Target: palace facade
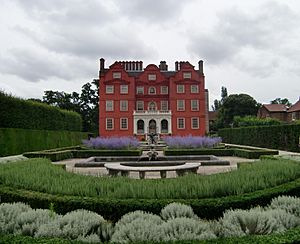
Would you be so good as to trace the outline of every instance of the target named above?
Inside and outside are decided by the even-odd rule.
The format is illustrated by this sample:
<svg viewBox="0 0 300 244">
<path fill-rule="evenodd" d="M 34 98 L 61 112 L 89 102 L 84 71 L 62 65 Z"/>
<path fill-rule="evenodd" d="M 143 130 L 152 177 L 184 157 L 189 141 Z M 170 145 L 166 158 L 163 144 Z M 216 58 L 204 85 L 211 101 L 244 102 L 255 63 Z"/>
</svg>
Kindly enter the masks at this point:
<svg viewBox="0 0 300 244">
<path fill-rule="evenodd" d="M 205 79 L 203 71 L 203 60 L 198 61 L 198 70 L 188 62 L 175 62 L 175 71 L 169 71 L 168 66 L 165 61 L 161 61 L 159 66 L 150 64 L 143 68 L 143 62 L 139 61 L 117 61 L 107 68 L 105 66 L 105 61 L 102 57 L 100 60 L 99 83 L 99 135 L 104 137 L 119 136 L 136 136 L 140 138 L 147 138 L 148 133 L 153 133 L 162 137 L 166 135 L 185 135 L 204 136 L 208 128 L 208 92 L 205 88 Z"/>
</svg>

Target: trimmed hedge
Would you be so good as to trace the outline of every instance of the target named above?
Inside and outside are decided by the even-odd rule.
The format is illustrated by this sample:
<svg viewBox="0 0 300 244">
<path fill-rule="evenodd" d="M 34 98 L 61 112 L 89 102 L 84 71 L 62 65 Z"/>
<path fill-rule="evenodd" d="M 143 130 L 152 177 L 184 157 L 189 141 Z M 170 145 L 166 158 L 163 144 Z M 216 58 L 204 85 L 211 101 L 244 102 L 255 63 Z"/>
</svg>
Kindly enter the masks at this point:
<svg viewBox="0 0 300 244">
<path fill-rule="evenodd" d="M 239 144 L 253 146 L 269 148 L 298 152 L 300 151 L 299 145 L 300 129 L 300 124 L 296 124 L 292 125 L 266 126 L 246 127 L 242 128 L 222 129 L 218 131 L 219 136 L 222 136 L 223 142 L 235 144 Z"/>
<path fill-rule="evenodd" d="M 217 149 L 166 149 L 165 151 L 165 155 L 173 156 L 182 155 L 212 155 L 210 154 L 217 156 L 235 156 L 252 159 L 258 159 L 260 156 L 265 155 L 277 155 L 279 151 L 273 150 L 253 149 L 247 149 L 240 147 L 238 148 Z"/>
<path fill-rule="evenodd" d="M 264 206 L 268 205 L 273 198 L 282 195 L 300 196 L 300 179 L 271 188 L 241 195 L 229 196 L 217 198 L 195 199 L 116 199 L 70 196 L 53 195 L 45 193 L 26 190 L 0 185 L 0 194 L 2 202 L 22 202 L 27 203 L 34 208 L 48 208 L 51 202 L 54 204 L 54 208 L 57 213 L 64 214 L 73 210 L 82 208 L 96 212 L 103 216 L 106 219 L 116 221 L 121 218 L 122 215 L 137 210 L 141 210 L 158 214 L 164 206 L 175 201 L 191 206 L 196 214 L 201 218 L 208 219 L 216 219 L 222 216 L 224 210 L 232 208 L 247 209 L 257 205 Z"/>
<path fill-rule="evenodd" d="M 64 131 L 38 130 L 12 128 L 0 128 L 0 156 L 4 156 L 20 154 L 30 151 L 35 151 L 68 146 L 72 146 L 80 144 L 82 140 L 87 138 L 87 133 L 82 132 Z"/>
<path fill-rule="evenodd" d="M 18 128 L 40 130 L 62 130 L 77 131 L 81 131 L 82 127 L 82 121 L 81 117 L 78 113 L 71 111 L 64 110 L 42 103 L 25 100 L 8 95 L 0 91 L 0 111 L 1 117 L 0 124 L 0 128 Z"/>
<path fill-rule="evenodd" d="M 78 146 L 79 147 L 75 147 L 72 151 L 72 147 L 67 150 L 68 148 L 57 149 L 53 150 L 49 150 L 34 152 L 29 152 L 23 153 L 23 156 L 30 158 L 47 158 L 53 162 L 71 158 L 86 158 L 98 156 L 140 156 L 141 154 L 141 150 L 90 150 L 82 149 Z"/>
</svg>

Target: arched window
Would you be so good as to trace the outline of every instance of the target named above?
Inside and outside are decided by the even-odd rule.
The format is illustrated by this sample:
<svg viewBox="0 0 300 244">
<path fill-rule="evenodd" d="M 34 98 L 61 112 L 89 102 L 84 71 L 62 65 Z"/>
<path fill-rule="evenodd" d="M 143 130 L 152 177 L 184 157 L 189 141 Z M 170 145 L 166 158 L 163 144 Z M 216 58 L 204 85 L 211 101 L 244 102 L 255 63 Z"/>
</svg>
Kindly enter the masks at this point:
<svg viewBox="0 0 300 244">
<path fill-rule="evenodd" d="M 149 87 L 148 94 L 156 94 L 156 90 L 155 87 Z"/>
<path fill-rule="evenodd" d="M 139 134 L 143 134 L 144 132 L 144 121 L 142 120 L 138 120 L 137 123 L 137 133 Z"/>
<path fill-rule="evenodd" d="M 164 118 L 161 122 L 161 133 L 168 133 L 168 121 L 165 119 Z"/>
<path fill-rule="evenodd" d="M 148 106 L 148 110 L 151 111 L 155 111 L 156 109 L 156 103 L 154 102 L 150 102 Z"/>
</svg>

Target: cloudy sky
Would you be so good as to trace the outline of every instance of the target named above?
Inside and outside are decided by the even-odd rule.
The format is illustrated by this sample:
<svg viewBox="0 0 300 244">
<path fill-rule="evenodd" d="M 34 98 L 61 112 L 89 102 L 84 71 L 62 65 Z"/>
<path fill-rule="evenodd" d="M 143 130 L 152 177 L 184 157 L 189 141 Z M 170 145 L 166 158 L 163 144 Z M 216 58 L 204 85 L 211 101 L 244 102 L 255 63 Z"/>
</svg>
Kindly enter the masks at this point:
<svg viewBox="0 0 300 244">
<path fill-rule="evenodd" d="M 197 66 L 198 60 L 203 59 L 206 78 L 206 86 L 210 93 L 210 101 L 220 97 L 221 86 L 226 86 L 229 94 L 246 93 L 252 96 L 260 103 L 267 103 L 277 97 L 287 98 L 294 104 L 300 97 L 300 0 L 185 0 L 58 0 L 0 0 L 1 5 L 0 12 L 0 89 L 23 98 L 42 98 L 44 90 L 66 91 L 64 92 L 80 91 L 82 85 L 98 77 L 99 58 L 104 57 L 107 67 L 116 60 L 142 60 L 146 64 L 152 63 L 157 64 L 162 60 L 167 61 L 170 70 L 174 70 L 174 61 L 188 61 Z"/>
</svg>

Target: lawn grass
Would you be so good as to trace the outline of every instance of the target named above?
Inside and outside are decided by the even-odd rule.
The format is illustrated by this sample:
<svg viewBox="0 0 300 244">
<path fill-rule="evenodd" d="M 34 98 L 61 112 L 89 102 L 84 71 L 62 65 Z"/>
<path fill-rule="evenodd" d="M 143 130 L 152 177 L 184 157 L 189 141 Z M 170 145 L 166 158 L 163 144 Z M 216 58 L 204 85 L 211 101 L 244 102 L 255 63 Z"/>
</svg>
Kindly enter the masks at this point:
<svg viewBox="0 0 300 244">
<path fill-rule="evenodd" d="M 285 159 L 273 160 L 266 159 L 235 171 L 219 174 L 207 176 L 197 175 L 188 175 L 183 177 L 171 179 L 137 180 L 128 178 L 118 177 L 114 178 L 106 177 L 98 177 L 78 175 L 64 171 L 62 168 L 52 165 L 48 159 L 30 159 L 28 160 L 0 165 L 0 184 L 17 188 L 53 194 L 66 195 L 119 199 L 194 199 L 238 195 L 272 187 L 294 180 L 300 177 L 300 164 L 294 161 Z"/>
</svg>

